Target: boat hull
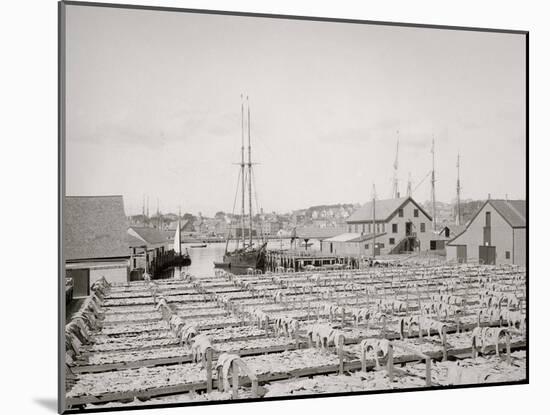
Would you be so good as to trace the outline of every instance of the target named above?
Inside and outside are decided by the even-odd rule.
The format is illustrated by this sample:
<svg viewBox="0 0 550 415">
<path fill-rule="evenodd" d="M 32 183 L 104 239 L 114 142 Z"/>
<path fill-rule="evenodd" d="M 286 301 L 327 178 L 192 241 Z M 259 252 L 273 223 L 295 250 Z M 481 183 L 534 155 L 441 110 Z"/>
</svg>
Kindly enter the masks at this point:
<svg viewBox="0 0 550 415">
<path fill-rule="evenodd" d="M 260 247 L 255 249 L 244 251 L 235 251 L 226 253 L 223 258 L 223 262 L 214 262 L 215 267 L 225 269 L 235 274 L 246 274 L 249 268 L 260 270 L 263 272 L 265 270 L 266 244 L 265 244 Z"/>
</svg>

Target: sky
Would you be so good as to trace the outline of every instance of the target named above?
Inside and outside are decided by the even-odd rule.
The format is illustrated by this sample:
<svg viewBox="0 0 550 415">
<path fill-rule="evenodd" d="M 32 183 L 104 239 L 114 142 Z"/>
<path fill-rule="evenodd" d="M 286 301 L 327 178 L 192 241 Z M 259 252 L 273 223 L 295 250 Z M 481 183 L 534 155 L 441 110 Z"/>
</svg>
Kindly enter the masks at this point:
<svg viewBox="0 0 550 415">
<path fill-rule="evenodd" d="M 410 173 L 414 198 L 422 202 L 430 198 L 429 178 L 421 182 L 431 170 L 431 141 L 435 141 L 436 199 L 450 203 L 456 197 L 457 153 L 461 153 L 461 199 L 526 198 L 525 40 L 523 35 L 327 22 L 320 22 L 75 6 L 67 6 L 66 83 L 66 195 L 123 195 L 127 214 L 141 213 L 144 195 L 148 195 L 151 213 L 156 211 L 158 199 L 161 212 L 192 212 L 210 216 L 220 210 L 232 212 L 238 178 L 241 138 L 241 93 L 250 97 L 252 153 L 258 205 L 266 211 L 285 212 L 314 205 L 338 203 L 363 203 L 371 199 L 373 184 L 379 200 L 391 197 L 396 142 L 399 137 L 399 188 L 404 195 Z"/>
</svg>

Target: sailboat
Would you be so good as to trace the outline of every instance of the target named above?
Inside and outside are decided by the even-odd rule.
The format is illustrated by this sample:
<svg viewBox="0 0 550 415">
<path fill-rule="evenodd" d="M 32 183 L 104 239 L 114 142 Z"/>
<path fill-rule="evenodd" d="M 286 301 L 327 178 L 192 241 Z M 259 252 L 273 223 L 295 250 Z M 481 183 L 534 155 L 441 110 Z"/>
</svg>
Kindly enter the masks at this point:
<svg viewBox="0 0 550 415">
<path fill-rule="evenodd" d="M 264 270 L 266 253 L 267 241 L 255 246 L 253 242 L 252 219 L 252 168 L 250 130 L 250 108 L 247 96 L 247 121 L 248 143 L 248 162 L 245 162 L 244 129 L 244 104 L 241 100 L 241 160 L 240 164 L 241 192 L 241 232 L 240 239 L 237 239 L 237 246 L 235 250 L 229 252 L 228 247 L 230 238 L 228 236 L 223 258 L 223 262 L 214 262 L 215 267 L 226 269 L 235 274 L 245 273 L 250 269 L 255 269 Z M 246 182 L 248 182 L 248 205 L 249 210 L 248 215 L 249 220 L 247 229 L 245 222 L 245 192 Z M 246 173 L 248 173 L 248 181 L 246 179 Z M 243 245 L 239 249 L 239 242 Z"/>
<path fill-rule="evenodd" d="M 183 252 L 181 245 L 182 244 L 181 231 L 181 227 L 180 220 L 178 220 L 177 225 L 174 236 L 173 251 L 173 257 L 172 261 L 168 261 L 167 265 L 179 268 L 191 265 L 191 260 L 190 256 L 188 252 Z M 181 272 L 181 268 L 179 271 Z"/>
</svg>

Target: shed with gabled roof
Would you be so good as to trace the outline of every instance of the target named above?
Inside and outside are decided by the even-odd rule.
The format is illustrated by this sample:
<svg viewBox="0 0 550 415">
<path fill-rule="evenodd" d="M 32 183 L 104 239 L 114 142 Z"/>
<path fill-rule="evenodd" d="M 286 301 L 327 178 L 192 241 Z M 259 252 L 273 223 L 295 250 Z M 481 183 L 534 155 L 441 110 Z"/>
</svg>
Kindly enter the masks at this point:
<svg viewBox="0 0 550 415">
<path fill-rule="evenodd" d="M 63 252 L 65 263 L 66 276 L 73 279 L 73 298 L 88 296 L 91 284 L 102 277 L 112 282 L 124 282 L 128 280 L 128 271 L 130 252 L 129 244 L 127 238 L 127 223 L 122 195 L 112 196 L 69 196 L 65 197 L 63 208 Z"/>
<path fill-rule="evenodd" d="M 447 243 L 447 259 L 462 262 L 471 261 L 488 264 L 508 264 L 525 265 L 527 257 L 527 204 L 525 200 L 495 200 L 489 199 L 482 206 L 462 231 Z"/>
</svg>

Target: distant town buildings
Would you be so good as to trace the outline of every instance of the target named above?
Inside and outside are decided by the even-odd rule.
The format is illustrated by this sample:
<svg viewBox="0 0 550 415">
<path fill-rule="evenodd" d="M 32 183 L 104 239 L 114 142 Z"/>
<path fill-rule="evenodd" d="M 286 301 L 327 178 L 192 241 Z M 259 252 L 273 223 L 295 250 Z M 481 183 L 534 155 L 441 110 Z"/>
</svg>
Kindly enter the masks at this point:
<svg viewBox="0 0 550 415">
<path fill-rule="evenodd" d="M 431 228 L 432 217 L 426 208 L 410 196 L 392 199 L 378 200 L 369 202 L 361 206 L 349 204 L 317 206 L 285 213 L 259 213 L 253 217 L 253 237 L 291 240 L 291 248 L 300 251 L 319 251 L 324 254 L 359 257 L 437 251 L 441 257 L 450 261 L 526 265 L 527 258 L 527 214 L 525 200 L 509 200 L 465 201 L 461 205 L 462 225 L 455 225 L 456 207 L 451 203 L 437 203 L 438 226 L 436 232 Z M 212 217 L 188 214 L 158 213 L 151 217 L 144 214 L 125 217 L 123 196 L 88 196 L 83 197 L 66 197 L 64 209 L 64 255 L 66 266 L 66 276 L 72 279 L 73 296 L 77 298 L 88 295 L 91 284 L 102 277 L 112 282 L 123 282 L 140 278 L 145 270 L 161 263 L 172 248 L 175 231 L 179 223 L 183 242 L 201 240 L 216 241 L 241 237 L 241 216 L 219 211 Z"/>
</svg>

